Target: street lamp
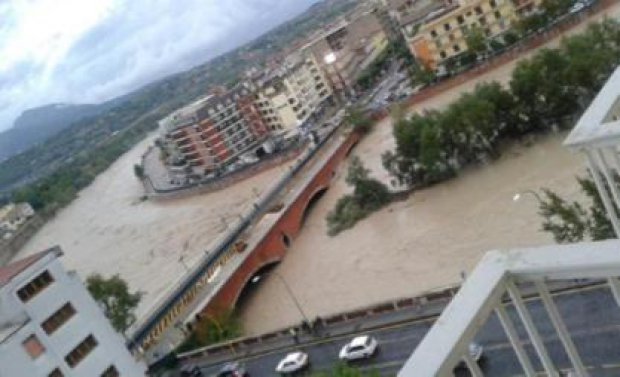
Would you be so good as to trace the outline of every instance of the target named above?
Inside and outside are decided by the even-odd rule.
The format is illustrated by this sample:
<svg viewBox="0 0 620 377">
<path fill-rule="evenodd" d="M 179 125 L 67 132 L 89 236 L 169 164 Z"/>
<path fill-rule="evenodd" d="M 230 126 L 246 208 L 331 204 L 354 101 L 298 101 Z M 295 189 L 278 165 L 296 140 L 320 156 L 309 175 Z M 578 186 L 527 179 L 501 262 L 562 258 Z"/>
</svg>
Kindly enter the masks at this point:
<svg viewBox="0 0 620 377">
<path fill-rule="evenodd" d="M 520 192 L 517 192 L 513 197 L 513 201 L 515 202 L 519 201 L 522 197 L 522 196 L 527 194 L 532 196 L 537 200 L 539 204 L 542 204 L 543 202 L 542 198 L 540 196 L 537 192 L 527 189 L 529 190 L 524 190 Z"/>
<path fill-rule="evenodd" d="M 182 265 L 188 273 L 190 272 L 190 268 L 189 268 L 184 259 L 184 255 L 181 255 L 178 260 L 179 263 L 182 264 Z"/>
<path fill-rule="evenodd" d="M 295 305 L 300 314 L 304 318 L 305 322 L 309 324 L 310 322 L 308 318 L 302 308 L 301 305 L 294 294 L 292 290 L 284 278 L 277 272 L 274 269 L 272 272 L 281 282 L 285 288 L 289 296 Z M 256 284 L 261 278 L 261 276 L 256 276 L 251 279 L 251 283 Z"/>
</svg>

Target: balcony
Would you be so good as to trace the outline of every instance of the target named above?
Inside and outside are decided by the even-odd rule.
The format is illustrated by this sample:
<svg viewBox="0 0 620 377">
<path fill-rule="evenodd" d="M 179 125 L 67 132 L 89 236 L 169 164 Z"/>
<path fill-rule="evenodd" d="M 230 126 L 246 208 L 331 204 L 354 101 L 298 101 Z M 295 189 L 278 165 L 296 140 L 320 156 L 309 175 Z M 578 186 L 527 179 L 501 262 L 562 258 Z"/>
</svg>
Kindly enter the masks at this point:
<svg viewBox="0 0 620 377">
<path fill-rule="evenodd" d="M 617 365 L 620 360 L 620 354 L 615 353 L 614 359 L 602 362 L 589 351 L 596 346 L 581 340 L 575 346 L 576 330 L 587 333 L 588 329 L 568 327 L 565 321 L 568 314 L 586 319 L 594 315 L 595 311 L 579 312 L 579 308 L 569 307 L 560 312 L 549 287 L 554 284 L 586 280 L 600 282 L 610 298 L 606 308 L 611 307 L 614 313 L 620 309 L 620 240 L 549 246 L 537 248 L 489 252 L 482 260 L 400 371 L 398 376 L 452 376 L 456 366 L 463 361 L 472 376 L 484 376 L 482 369 L 473 359 L 469 347 L 489 321 L 499 321 L 524 376 L 559 376 L 561 372 L 571 376 L 589 376 L 591 372 Z M 564 143 L 568 148 L 584 155 L 591 174 L 616 234 L 620 237 L 620 223 L 618 209 L 620 205 L 620 190 L 617 183 L 620 171 L 620 68 L 617 68 L 580 119 Z M 524 285 L 530 287 L 530 296 L 541 303 L 542 316 L 533 316 L 524 298 Z M 618 347 L 613 336 L 598 335 L 594 331 L 590 338 L 603 343 L 605 347 Z M 549 351 L 550 339 L 541 336 L 541 328 L 554 333 L 554 352 Z M 612 322 L 613 331 L 617 332 L 620 325 Z M 512 320 L 519 318 L 518 328 Z"/>
<path fill-rule="evenodd" d="M 525 376 L 538 376 L 541 371 L 546 376 L 558 376 L 560 369 L 556 360 L 551 359 L 547 346 L 549 342 L 542 338 L 539 332 L 540 325 L 536 323 L 524 299 L 522 285 L 528 283 L 533 286 L 534 296 L 538 296 L 564 350 L 569 358 L 573 376 L 588 376 L 587 370 L 549 290 L 550 283 L 576 279 L 605 279 L 617 304 L 620 304 L 620 282 L 617 277 L 620 273 L 620 240 L 608 241 L 489 252 L 483 258 L 398 374 L 399 377 L 414 376 L 428 377 L 435 376 L 451 376 L 455 367 L 463 360 L 473 377 L 485 375 L 469 353 L 469 344 L 474 342 L 479 332 L 494 313 L 500 323 Z M 513 307 L 528 338 L 523 340 L 518 333 L 516 325 L 506 309 Z M 525 347 L 531 344 L 538 363 L 534 363 Z M 543 370 L 536 370 L 535 365 Z"/>
</svg>

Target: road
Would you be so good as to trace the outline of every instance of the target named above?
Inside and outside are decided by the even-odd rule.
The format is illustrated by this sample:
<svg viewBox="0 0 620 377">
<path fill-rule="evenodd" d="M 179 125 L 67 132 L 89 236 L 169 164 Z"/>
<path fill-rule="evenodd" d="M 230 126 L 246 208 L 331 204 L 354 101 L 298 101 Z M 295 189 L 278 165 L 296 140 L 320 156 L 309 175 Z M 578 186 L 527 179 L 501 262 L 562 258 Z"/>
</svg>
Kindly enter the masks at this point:
<svg viewBox="0 0 620 377">
<path fill-rule="evenodd" d="M 560 311 L 586 366 L 588 366 L 591 376 L 620 376 L 620 355 L 617 348 L 620 343 L 620 313 L 610 292 L 606 287 L 594 286 L 555 295 L 555 301 Z M 422 320 L 397 325 L 370 332 L 379 342 L 379 352 L 371 359 L 351 364 L 365 371 L 377 371 L 382 376 L 394 376 L 432 325 L 436 318 L 427 318 Z M 476 341 L 484 347 L 484 358 L 481 364 L 486 376 L 514 376 L 522 373 L 517 360 L 497 318 L 492 316 L 479 333 Z M 341 347 L 350 340 L 351 336 L 318 340 L 310 344 L 306 344 L 297 348 L 309 353 L 311 369 L 299 375 L 309 375 L 314 372 L 329 370 L 337 364 L 337 355 Z M 540 301 L 536 299 L 529 299 L 528 307 L 547 346 L 551 357 L 556 365 L 564 370 L 569 367 L 569 362 Z M 239 359 L 246 367 L 251 376 L 273 376 L 275 366 L 286 353 L 295 349 L 275 351 L 254 357 Z M 208 358 L 199 363 L 207 377 L 218 371 L 222 364 L 209 365 Z M 510 305 L 507 310 L 512 317 L 521 339 L 526 339 L 525 331 Z M 543 370 L 529 342 L 524 344 L 536 369 Z M 467 376 L 467 371 L 459 371 L 457 375 Z"/>
</svg>

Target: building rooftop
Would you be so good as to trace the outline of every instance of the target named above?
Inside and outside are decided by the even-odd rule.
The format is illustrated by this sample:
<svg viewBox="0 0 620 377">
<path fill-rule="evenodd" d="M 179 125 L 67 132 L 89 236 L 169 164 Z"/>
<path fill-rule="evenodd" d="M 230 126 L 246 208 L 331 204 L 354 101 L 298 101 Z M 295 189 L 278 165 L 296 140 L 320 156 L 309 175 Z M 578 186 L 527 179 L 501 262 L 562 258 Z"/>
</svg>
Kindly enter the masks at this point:
<svg viewBox="0 0 620 377">
<path fill-rule="evenodd" d="M 12 280 L 15 277 L 42 258 L 51 253 L 53 253 L 58 257 L 62 255 L 60 247 L 57 246 L 14 262 L 9 264 L 5 266 L 0 267 L 0 287 L 2 287 Z"/>
</svg>

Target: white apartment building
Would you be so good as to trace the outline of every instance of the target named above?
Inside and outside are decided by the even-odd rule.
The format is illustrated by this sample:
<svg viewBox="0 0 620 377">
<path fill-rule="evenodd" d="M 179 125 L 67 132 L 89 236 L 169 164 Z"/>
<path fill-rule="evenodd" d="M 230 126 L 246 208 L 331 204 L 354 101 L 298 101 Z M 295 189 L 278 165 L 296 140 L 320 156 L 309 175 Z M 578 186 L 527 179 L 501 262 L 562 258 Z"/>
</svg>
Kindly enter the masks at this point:
<svg viewBox="0 0 620 377">
<path fill-rule="evenodd" d="M 123 337 L 114 330 L 77 275 L 65 271 L 58 259 L 63 253 L 58 246 L 0 268 L 0 377 L 86 377 L 145 376 L 146 369 L 143 364 L 135 360 L 126 347 Z"/>
<path fill-rule="evenodd" d="M 256 98 L 259 110 L 269 129 L 273 132 L 285 132 L 293 130 L 305 123 L 312 115 L 321 110 L 323 104 L 332 94 L 332 89 L 324 74 L 313 57 L 309 55 L 300 55 L 290 55 L 280 69 L 265 75 L 257 80 L 258 88 Z"/>
</svg>

